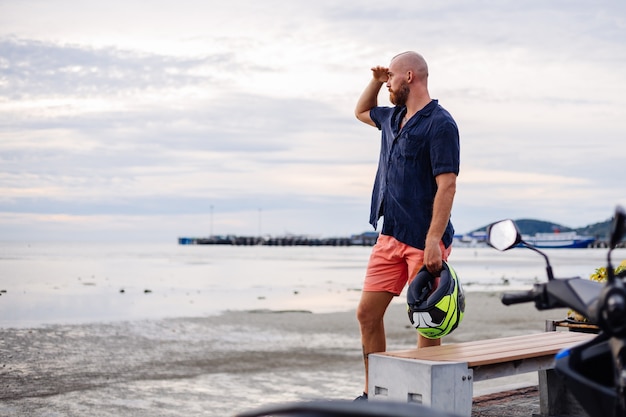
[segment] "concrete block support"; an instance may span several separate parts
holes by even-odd
[[[398,358],[376,354],[369,354],[369,384],[368,388],[370,400],[377,401],[382,400],[422,404],[441,411],[455,413],[461,416],[471,416],[472,396],[473,392],[472,385],[473,371],[467,367],[467,363],[426,361],[411,359]]]

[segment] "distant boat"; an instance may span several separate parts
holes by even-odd
[[[523,235],[522,237],[524,241],[538,248],[588,248],[596,239],[590,236],[583,236],[579,235],[575,232],[556,232],[554,233],[537,233],[533,236],[527,235]]]
[[[487,246],[487,233],[484,229],[479,231],[475,231],[465,234],[460,234],[454,235],[453,239],[453,245],[456,247],[483,247]]]

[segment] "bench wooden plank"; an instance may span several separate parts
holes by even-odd
[[[552,356],[565,347],[571,346],[582,341],[588,340],[591,337],[578,335],[563,337],[557,337],[553,335],[549,337],[540,337],[521,343],[510,344],[497,339],[492,344],[483,346],[482,350],[467,349],[463,346],[457,346],[457,349],[452,349],[446,352],[440,352],[430,356],[430,360],[459,361],[468,362],[468,366],[470,367],[503,362],[515,361],[523,359],[534,358],[545,356]]]
[[[540,333],[524,339],[520,339],[516,337],[508,338],[491,339],[487,341],[483,341],[479,344],[472,342],[460,343],[426,348],[384,353],[393,356],[417,359],[434,360],[442,360],[461,361],[465,362],[475,356],[482,356],[486,354],[507,354],[512,351],[519,350],[535,349],[537,355],[542,355],[545,350],[551,351],[557,349],[587,340],[594,335],[583,334],[585,333],[563,332],[552,332],[548,333]]]
[[[541,346],[545,344],[550,340],[564,341],[571,338],[575,342],[579,340],[580,334],[571,332],[559,332],[559,336],[554,336],[555,331],[550,333],[540,333],[534,334],[532,338],[525,336],[517,336],[502,338],[442,345],[434,347],[428,347],[420,349],[419,353],[414,349],[387,353],[392,354],[398,353],[410,357],[415,354],[419,355],[444,354],[451,352],[457,353],[461,351],[466,352],[470,352],[475,351],[480,352],[491,351],[494,349],[503,348],[503,350],[507,350],[512,347],[523,346],[531,347],[532,346]]]
[[[429,355],[446,354],[450,352],[460,353],[461,352],[481,352],[497,350],[504,346],[507,349],[523,346],[524,347],[542,346],[552,343],[566,343],[570,341],[574,343],[582,340],[586,340],[590,336],[586,333],[566,332],[545,332],[533,334],[532,337],[526,336],[523,337],[517,336],[451,344],[444,344],[440,346],[429,347],[392,352],[386,352],[386,354],[399,354],[420,357]]]
[[[439,354],[446,355],[453,352],[455,354],[470,355],[474,352],[484,353],[489,352],[504,352],[518,348],[530,348],[535,347],[539,348],[551,344],[558,344],[565,343],[569,340],[575,342],[579,341],[579,334],[563,332],[557,336],[552,333],[539,333],[530,338],[520,339],[518,337],[506,338],[492,339],[478,343],[470,342],[445,345],[438,347],[422,348],[422,354]]]
[[[422,348],[422,350],[428,349],[435,350],[445,351],[449,349],[456,349],[456,346],[463,346],[464,349],[471,349],[480,350],[497,346],[535,345],[540,345],[545,343],[550,340],[562,340],[564,341],[570,339],[577,341],[581,337],[581,333],[573,332],[543,332],[530,335],[520,336],[516,336],[501,338],[450,344],[426,348]]]
[[[595,337],[593,334],[570,332],[547,332],[537,334],[532,337],[524,336],[517,336],[472,342],[468,342],[401,351],[385,352],[380,354],[390,356],[411,359],[417,359],[434,361],[467,362],[469,367],[472,367],[553,355],[562,349]]]

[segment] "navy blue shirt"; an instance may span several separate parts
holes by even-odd
[[[439,105],[437,100],[432,100],[428,105],[411,117],[400,131],[400,123],[406,112],[406,106],[386,107],[375,107],[370,110],[370,117],[382,132],[379,163],[372,195],[370,221],[375,230],[381,215],[384,219],[381,234],[389,235],[410,246],[424,250],[427,233],[431,222],[434,199],[437,189],[435,176],[445,173],[459,174],[460,154],[459,134],[457,126],[451,115]],[[450,246],[454,233],[453,224],[449,221],[442,240],[446,247]]]

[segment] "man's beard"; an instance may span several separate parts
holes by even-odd
[[[409,94],[410,90],[407,82],[403,82],[400,87],[397,91],[390,91],[390,100],[392,104],[402,106],[406,104]]]

